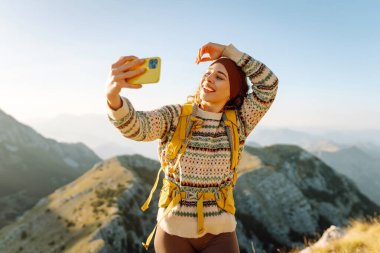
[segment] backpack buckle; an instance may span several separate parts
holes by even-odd
[[[172,196],[173,198],[181,193],[179,191],[178,189],[174,189],[172,192]]]
[[[219,197],[220,192],[218,191],[217,190],[214,194],[215,196],[215,200],[218,201],[220,200],[220,195]]]
[[[186,199],[190,199],[191,201],[191,199],[196,200],[197,198],[197,193],[191,192],[186,191],[185,193],[186,197]]]

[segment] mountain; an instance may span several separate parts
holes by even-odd
[[[378,204],[380,204],[380,182],[376,179],[380,178],[380,146],[376,144],[379,136],[379,131],[370,131],[367,133],[364,131],[338,132],[332,131],[309,133],[303,131],[286,129],[280,129],[260,128],[255,130],[246,143],[252,146],[253,140],[258,143],[255,147],[259,147],[259,144],[264,145],[271,145],[275,143],[291,144],[299,146],[313,154],[334,169],[350,178],[358,187],[361,191]],[[372,138],[374,143],[367,141]]]
[[[378,160],[380,160],[380,145],[378,145],[371,143],[365,142],[367,143],[365,143],[360,142],[355,145],[357,146],[362,150],[374,158]]]
[[[4,253],[28,250],[28,252],[78,252],[143,252],[141,242],[154,226],[155,217],[154,208],[152,208],[145,213],[141,213],[140,206],[143,202],[153,183],[156,172],[159,167],[159,162],[145,158],[139,155],[127,155],[111,158],[95,165],[83,175],[40,200],[33,208],[28,211],[13,224],[0,229],[0,252]],[[152,207],[157,206],[157,191],[151,204]]]
[[[345,175],[354,181],[360,190],[377,203],[380,204],[380,181],[378,180],[380,177],[380,152],[376,152],[377,146],[371,145],[372,149],[365,150],[367,146],[361,148],[357,146],[352,146],[329,152],[325,151],[319,151],[315,154],[326,163],[340,173]]]
[[[26,210],[32,207],[40,198],[49,194],[57,188],[70,182],[81,175],[95,164],[101,160],[92,150],[82,143],[61,143],[49,138],[46,138],[28,126],[19,122],[11,116],[0,110],[0,204],[0,227],[14,221],[16,217]]]
[[[376,129],[349,130],[317,129],[312,129],[305,127],[298,127],[286,128],[288,127],[275,128],[263,126],[259,124],[253,131],[248,138],[247,141],[255,141],[264,146],[276,144],[291,144],[299,146],[307,150],[311,151],[315,145],[319,146],[319,143],[330,143],[333,145],[337,145],[341,147],[347,147],[353,145],[361,145],[365,143],[369,143],[380,146],[380,130]]]
[[[74,181],[62,187],[43,199],[14,223],[0,230],[0,252],[8,253],[23,249],[32,252],[92,252],[145,252],[141,244],[154,227],[157,209],[158,190],[153,197],[150,209],[143,213],[140,208],[148,195],[159,167],[159,162],[139,155],[125,155],[114,157],[96,164],[88,171]],[[303,246],[304,236],[312,237],[323,231],[331,225],[343,226],[351,218],[362,217],[380,212],[380,207],[373,203],[360,192],[351,180],[336,172],[315,156],[299,147],[292,145],[273,145],[263,148],[247,147],[238,166],[239,175],[234,194],[237,211],[236,216],[238,222],[237,231],[241,253],[252,252],[252,244],[258,252],[274,252],[278,249],[289,249],[296,246]],[[153,240],[149,252],[154,252]]]
[[[249,241],[253,242],[258,253],[263,249],[273,253],[278,248],[288,249],[302,245],[304,236],[312,237],[317,233],[321,233],[331,225],[341,226],[347,223],[350,218],[371,215],[379,213],[380,207],[371,201],[361,193],[352,181],[345,176],[336,172],[321,160],[305,150],[295,145],[273,145],[262,148],[246,147],[246,152],[260,160],[260,165],[254,169],[249,170],[239,177],[235,192],[235,199],[238,204],[236,216],[239,220],[238,224],[240,235],[239,242],[244,243],[244,248],[249,249]]]
[[[109,121],[106,114],[87,114],[79,115],[61,114],[51,118],[36,118],[28,120],[28,124],[45,135],[60,141],[70,141],[68,142],[81,141],[87,145],[103,159],[106,159],[117,155],[137,153],[153,159],[158,159],[157,153],[158,141],[150,142],[138,142],[124,138],[120,133]],[[368,146],[373,145],[380,146],[380,130],[355,130],[339,131],[326,129],[294,128],[290,128],[284,127],[274,128],[263,126],[259,124],[248,138],[246,143],[252,146],[264,146],[278,144],[293,144],[312,152],[320,150],[329,151],[348,147],[353,145],[360,146],[367,145],[369,150],[373,150]]]
[[[148,142],[139,142],[128,139],[121,135],[120,133],[109,121],[106,114],[89,114],[79,115],[61,114],[51,118],[41,118],[30,120],[28,124],[32,126],[40,132],[57,140],[62,141],[76,142],[79,141],[84,143],[90,147],[97,155],[103,159],[106,159],[117,155],[132,154],[140,154],[153,159],[158,159],[157,151],[158,147],[158,141]]]

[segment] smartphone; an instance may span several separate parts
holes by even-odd
[[[134,84],[142,84],[155,83],[159,82],[160,77],[161,61],[160,57],[151,57],[147,58],[142,58],[146,61],[144,63],[135,67],[131,68],[132,70],[142,68],[146,68],[145,72],[137,76],[130,78],[129,77],[126,81],[129,83]]]

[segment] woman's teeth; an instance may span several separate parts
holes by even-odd
[[[203,87],[204,92],[210,93],[216,91],[207,87]]]

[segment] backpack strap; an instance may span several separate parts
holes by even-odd
[[[174,172],[179,163],[182,156],[191,137],[192,130],[196,127],[202,126],[200,125],[203,124],[203,120],[195,117],[194,115],[194,108],[192,103],[185,103],[182,107],[180,118],[174,134],[173,135],[172,139],[168,145],[166,156],[166,158],[171,160],[176,159],[174,166],[169,169],[169,172]],[[168,166],[168,161],[163,161],[159,170],[157,174],[155,182],[147,199],[141,207],[141,211],[146,211],[149,207],[150,202],[157,187],[160,176],[161,171]],[[179,155],[177,155],[179,151]]]
[[[166,151],[166,158],[170,160],[177,158],[174,166],[169,169],[171,173],[175,171],[191,137],[192,131],[195,127],[199,127],[203,124],[203,120],[194,116],[194,106],[191,102],[183,104],[179,121],[175,131]],[[222,116],[224,122],[227,127],[226,130],[229,140],[231,152],[231,169],[234,170],[233,181],[233,186],[236,185],[237,175],[236,170],[239,148],[239,137],[236,120],[236,114],[235,110],[226,110]],[[148,209],[153,195],[157,187],[161,171],[168,166],[168,162],[164,160],[157,174],[155,182],[147,199],[141,208],[142,212]]]
[[[173,135],[171,140],[168,145],[165,156],[167,159],[171,160],[175,159],[180,148],[182,144],[186,137],[188,125],[190,123],[190,119],[189,117],[192,113],[193,109],[192,104],[188,103],[186,103],[182,105],[182,107],[181,114],[175,131]]]
[[[223,113],[222,117],[224,122],[227,127],[226,130],[229,140],[230,147],[231,153],[231,170],[234,170],[233,183],[233,185],[236,185],[237,176],[236,167],[238,162],[239,144],[239,135],[237,127],[236,114],[235,110],[227,110]]]
[[[174,166],[169,169],[169,173],[173,173],[177,167],[181,158],[184,153],[187,146],[191,138],[193,129],[201,127],[203,123],[203,120],[190,115],[189,117],[188,115],[188,122],[184,139],[178,147],[180,147],[180,151],[176,151],[176,153],[179,153],[176,159]]]
[[[169,169],[169,172],[174,172],[191,138],[193,129],[202,126],[203,120],[194,115],[195,111],[194,109],[196,105],[191,103],[184,103],[182,107],[180,118],[174,134],[167,147],[165,157],[167,160],[162,162],[162,165],[157,175],[156,180],[148,198],[141,208],[143,212],[148,208],[153,194],[156,189],[161,171],[168,166],[168,160],[176,159],[174,166]],[[229,141],[231,152],[231,168],[234,172],[233,183],[232,188],[236,183],[237,175],[236,170],[239,148],[239,137],[236,120],[236,114],[235,110],[226,110],[222,115]],[[147,251],[158,224],[170,211],[176,205],[179,203],[182,197],[178,189],[178,193],[173,196],[174,198],[166,208],[161,218],[158,222],[145,243],[141,243]],[[198,232],[201,233],[204,229],[203,225],[204,221],[203,210],[203,198],[207,196],[205,192],[198,196],[197,206],[198,218]],[[234,202],[227,205],[226,203],[222,205],[231,212],[235,212]],[[217,197],[218,205],[220,201],[224,202],[223,198]]]

